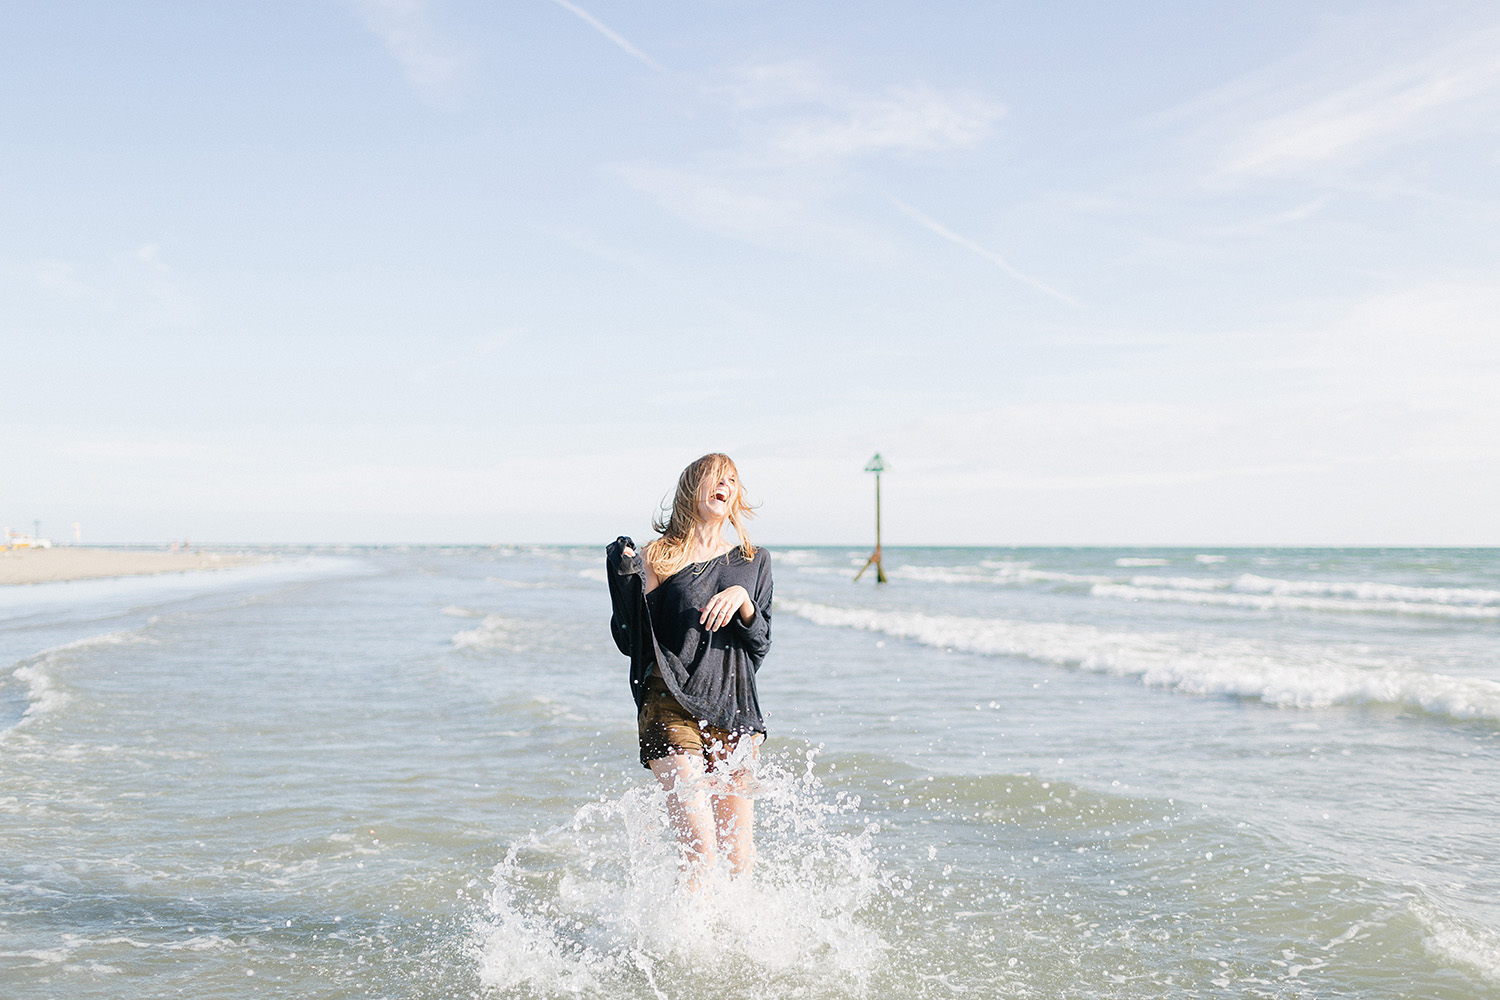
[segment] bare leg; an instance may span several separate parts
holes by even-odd
[[[675,754],[650,762],[650,768],[666,792],[669,817],[676,833],[687,873],[687,888],[695,894],[705,889],[716,859],[717,838],[715,834],[714,814],[707,791],[704,762],[701,757]]]
[[[734,875],[743,875],[751,871],[755,862],[753,800],[751,796],[754,790],[754,767],[759,755],[760,736],[744,733],[727,763],[734,766],[723,783],[716,788],[713,802],[718,850],[727,857]]]
[[[753,801],[744,795],[736,794],[723,794],[714,797],[715,828],[718,848],[729,860],[732,873],[738,875],[747,873],[752,869],[755,858],[753,838]]]

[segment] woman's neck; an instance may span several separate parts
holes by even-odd
[[[725,548],[725,542],[722,536],[723,520],[712,523],[699,523],[694,526],[689,549],[689,562],[700,562],[717,556]]]

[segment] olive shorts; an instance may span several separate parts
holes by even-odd
[[[657,675],[647,679],[645,695],[638,716],[638,723],[641,764],[649,768],[650,762],[678,754],[704,758],[706,770],[711,772],[725,764],[742,739],[750,738],[755,749],[764,738],[764,734],[752,732],[732,732],[697,719],[683,708]]]

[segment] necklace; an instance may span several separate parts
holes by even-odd
[[[692,565],[691,575],[696,577],[702,574],[710,564],[722,556],[728,553],[726,552],[720,553],[700,562],[694,563]]]

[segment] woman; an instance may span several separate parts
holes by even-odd
[[[611,629],[618,648],[631,658],[630,681],[638,712],[640,758],[666,790],[669,814],[683,854],[689,891],[702,890],[721,852],[736,875],[750,871],[754,858],[750,770],[765,732],[756,690],[755,676],[770,645],[771,568],[768,552],[751,544],[744,522],[752,514],[731,459],[715,452],[694,461],[680,475],[670,514],[652,525],[660,535],[637,553],[633,540],[623,536],[606,549],[613,611]],[[724,539],[725,524],[734,527],[737,545]]]

